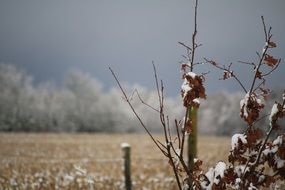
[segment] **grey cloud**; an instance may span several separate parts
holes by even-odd
[[[179,93],[180,80],[178,63],[185,51],[176,42],[181,41],[190,43],[193,24],[193,1],[130,1],[126,0],[122,1],[39,1],[1,1],[0,6],[0,61],[20,65],[34,75],[36,80],[53,80],[60,82],[70,68],[77,68],[87,72],[102,81],[107,88],[115,84],[107,68],[111,66],[120,74],[121,80],[138,83],[151,88],[153,84],[151,65],[152,59],[156,63],[161,77],[165,80],[169,94],[174,95]],[[282,23],[285,16],[283,9],[285,4],[283,0],[275,1],[235,1],[217,0],[215,1],[200,1],[198,16],[198,41],[204,45],[198,50],[198,56],[212,58],[225,63],[234,62],[238,60],[251,61],[256,61],[255,51],[261,50],[263,45],[263,34],[260,16],[263,15],[273,28],[274,39],[278,42],[278,49],[274,50],[275,54],[284,58],[285,52],[285,28]],[[216,92],[224,88],[231,91],[237,90],[237,86],[230,83],[219,83],[215,71],[209,74],[208,88],[210,92]],[[272,81],[275,85],[281,84],[284,79],[282,72],[285,68],[283,63]],[[236,67],[241,73],[241,77],[247,79],[245,67]],[[206,71],[210,69],[204,67],[198,71]]]

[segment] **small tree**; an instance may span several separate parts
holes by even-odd
[[[229,165],[221,161],[207,171],[202,171],[201,167],[202,161],[198,159],[190,159],[188,164],[186,164],[184,153],[185,145],[185,138],[189,136],[190,141],[196,136],[192,133],[198,130],[194,128],[196,121],[195,114],[200,104],[200,99],[206,99],[206,95],[204,86],[205,74],[197,74],[193,72],[193,67],[201,63],[194,63],[195,51],[200,45],[196,44],[197,24],[196,20],[197,14],[197,0],[195,2],[195,21],[194,32],[192,36],[192,47],[179,43],[187,49],[186,63],[181,64],[183,82],[181,92],[184,108],[185,106],[185,117],[181,120],[175,120],[174,125],[176,129],[176,133],[175,137],[171,134],[169,117],[165,114],[164,107],[164,86],[163,82],[158,80],[156,69],[154,63],[153,66],[159,105],[158,109],[142,101],[142,103],[159,113],[159,118],[163,129],[165,143],[161,142],[155,139],[136,111],[121,85],[118,79],[111,68],[110,69],[122,92],[126,101],[144,129],[160,152],[169,159],[169,163],[172,168],[179,189],[225,189],[229,188],[238,189],[258,189],[262,187],[270,187],[279,180],[285,180],[285,134],[278,134],[280,126],[277,121],[285,117],[285,93],[284,91],[282,103],[275,102],[270,113],[261,117],[261,112],[264,107],[266,99],[270,92],[265,86],[265,80],[278,66],[281,60],[275,58],[269,54],[270,49],[275,48],[277,44],[272,41],[271,26],[268,30],[263,17],[261,17],[265,36],[265,44],[261,53],[257,53],[258,57],[257,63],[245,62],[239,62],[250,67],[253,71],[252,81],[249,81],[250,86],[248,90],[231,68],[232,65],[227,66],[219,64],[215,61],[204,58],[204,62],[208,63],[223,72],[223,77],[220,79],[226,80],[231,78],[235,79],[244,91],[245,95],[240,102],[240,115],[247,125],[245,132],[241,134],[233,134],[231,142],[231,148],[228,159]],[[268,130],[264,133],[258,126],[258,122],[269,116]],[[279,135],[275,138],[271,139],[274,131]]]

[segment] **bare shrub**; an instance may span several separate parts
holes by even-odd
[[[204,84],[206,74],[197,74],[193,72],[194,66],[202,64],[194,61],[196,49],[201,46],[196,43],[197,27],[197,13],[198,1],[196,0],[195,4],[194,31],[192,35],[192,44],[189,46],[180,42],[181,45],[187,49],[186,62],[181,64],[182,76],[183,81],[181,93],[183,99],[182,103],[185,108],[185,117],[180,120],[176,120],[172,123],[169,119],[169,116],[165,114],[164,105],[164,83],[158,79],[156,69],[153,63],[154,74],[157,91],[157,95],[159,104],[158,108],[154,107],[143,102],[146,106],[159,113],[159,118],[164,134],[164,143],[156,140],[133,106],[132,102],[128,97],[115,74],[111,68],[110,69],[122,92],[127,103],[153,142],[162,154],[169,159],[169,164],[173,171],[179,189],[225,189],[229,188],[238,189],[259,189],[262,187],[272,187],[279,180],[284,180],[285,172],[285,134],[279,133],[275,139],[270,138],[273,132],[277,133],[280,128],[278,121],[285,117],[285,93],[283,93],[283,102],[275,102],[269,114],[265,115],[260,115],[264,107],[267,97],[270,93],[269,89],[265,87],[266,78],[277,68],[281,61],[270,54],[270,50],[277,47],[276,43],[272,40],[271,27],[268,30],[263,17],[261,17],[265,36],[265,44],[262,49],[261,53],[257,53],[258,59],[256,63],[247,62],[241,61],[240,63],[250,67],[253,71],[252,81],[246,81],[250,84],[248,88],[243,84],[236,73],[232,68],[232,64],[226,66],[209,59],[203,58],[205,62],[222,71],[222,80],[233,79],[239,84],[245,93],[244,97],[240,102],[240,116],[245,122],[247,126],[243,133],[232,135],[231,148],[228,158],[229,163],[221,161],[206,171],[201,170],[202,160],[194,159],[192,164],[186,164],[184,151],[186,136],[192,134],[194,118],[189,113],[193,108],[198,109],[200,104],[200,99],[206,99]],[[268,128],[265,133],[258,125],[259,121],[269,117]],[[174,125],[177,134],[171,134],[170,126]]]

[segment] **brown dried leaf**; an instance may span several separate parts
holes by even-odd
[[[262,72],[261,72],[258,70],[257,69],[256,76],[258,79],[262,79]]]
[[[282,160],[285,160],[285,145],[283,142],[283,146],[279,147],[277,154]]]
[[[273,67],[278,63],[278,59],[276,59],[272,56],[268,54],[266,54],[264,59],[264,63],[271,67]]]
[[[249,96],[250,95],[246,95],[244,99],[241,101],[243,101],[241,104],[240,116],[247,122],[249,126],[253,124],[259,117],[259,114],[264,107],[263,103],[262,105],[260,98],[259,100],[257,96],[255,93],[253,93]]]
[[[261,96],[265,99],[263,100],[268,100],[269,94],[271,91],[270,89],[260,88],[262,87],[259,88],[262,93],[261,92]]]
[[[220,79],[225,80],[231,78],[233,75],[233,71],[224,71],[223,78]]]
[[[209,63],[215,66],[218,64],[214,61],[212,60],[211,60],[210,59]]]
[[[189,85],[190,90],[187,91],[181,90],[181,94],[183,98],[183,104],[185,107],[194,106],[197,108],[199,107],[197,103],[195,103],[194,99],[203,98],[201,99],[206,99],[205,89],[203,85],[203,76],[200,76],[196,75],[193,77],[192,75],[186,74],[182,77],[187,81],[187,85]]]
[[[203,162],[203,161],[198,159],[194,164],[193,171],[202,171],[201,167]]]
[[[258,140],[263,136],[263,132],[262,130],[258,128],[254,129],[255,128],[249,128],[246,133],[248,145],[251,146],[252,146],[257,143]]]
[[[264,181],[263,182],[265,187],[270,187],[270,185],[274,183],[276,181],[274,177],[275,176],[270,176],[266,175]]]
[[[273,48],[277,47],[276,43],[272,42],[271,40],[268,44],[268,48]]]
[[[190,66],[186,63],[182,63],[181,66],[181,70],[184,72],[186,72],[187,67],[188,67]]]

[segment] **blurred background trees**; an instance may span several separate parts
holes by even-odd
[[[138,123],[123,100],[120,92],[116,89],[104,90],[101,83],[87,74],[79,71],[71,71],[66,76],[62,86],[57,86],[50,82],[35,84],[32,76],[28,75],[25,71],[10,64],[0,64],[0,131],[52,132],[142,132],[141,128],[137,127]],[[242,97],[242,93],[229,93],[225,91],[218,94],[210,95],[205,102],[202,102],[199,112],[199,133],[203,134],[218,135],[229,135],[243,130],[245,126],[243,122],[239,117],[239,102]],[[136,108],[144,117],[142,118],[152,132],[160,132],[161,130],[157,113],[142,104],[136,93],[132,92],[136,88],[141,98],[146,102],[154,107],[158,106],[156,100],[157,96],[156,91],[152,91],[137,85],[130,85],[126,84],[130,96],[132,93],[132,100]],[[178,95],[177,97],[166,98],[165,103],[167,114],[178,119],[182,119],[184,110],[181,106],[181,99]],[[272,98],[281,97],[282,91],[277,89],[271,94],[267,103],[269,105],[273,105]],[[267,112],[265,108],[264,114]]]

